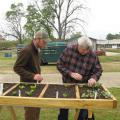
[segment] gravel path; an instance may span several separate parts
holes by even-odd
[[[100,83],[102,83],[107,87],[120,87],[120,72],[107,72],[103,73],[103,74],[100,80]],[[44,79],[45,80],[41,82],[43,83],[62,83],[61,76],[61,75],[57,73],[55,74],[43,74]],[[19,82],[19,76],[13,73],[9,74],[0,74],[0,82]]]

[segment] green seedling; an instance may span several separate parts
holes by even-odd
[[[88,91],[88,89],[86,92],[82,93],[81,97],[84,98],[93,98],[94,96],[93,92],[92,91]]]
[[[25,94],[29,96],[32,96],[34,92],[34,90],[29,90],[31,91],[25,91]]]
[[[102,89],[100,84],[98,84],[92,87],[86,87],[85,91],[83,91],[83,93],[81,95],[82,98],[95,98],[93,99],[99,98],[103,98],[107,99],[111,98],[111,94],[106,91],[102,91],[104,90]]]
[[[84,93],[80,96],[83,98],[86,98],[86,96],[87,98],[86,93]]]
[[[25,86],[26,86],[26,87],[30,85],[27,83],[23,83],[20,85]]]
[[[35,85],[31,85],[30,88],[30,89],[35,90],[36,88],[36,83]]]
[[[20,89],[24,89],[26,87],[24,85],[20,85],[19,87]]]
[[[101,84],[97,82],[93,87],[92,85],[93,90],[98,90],[101,86]]]
[[[64,87],[69,87],[69,85],[65,84],[64,83]]]
[[[111,94],[107,93],[109,92],[103,91],[102,91],[100,95],[107,99],[110,98],[111,98]]]
[[[12,94],[14,96],[18,95],[17,94],[17,91],[13,91]]]
[[[68,97],[68,94],[67,93],[63,93],[63,97]]]

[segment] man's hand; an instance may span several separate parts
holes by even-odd
[[[43,77],[39,74],[35,74],[34,79],[34,80],[38,81],[38,82],[43,80]]]
[[[96,80],[92,78],[88,80],[88,86],[92,86],[96,84]]]
[[[82,80],[82,75],[81,74],[72,72],[70,75],[70,76],[76,80]]]

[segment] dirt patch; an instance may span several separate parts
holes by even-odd
[[[38,97],[43,89],[45,85],[40,84],[42,85],[36,84],[21,84],[18,86],[6,95],[7,96],[14,96],[29,97]],[[9,88],[10,89],[13,85],[12,83],[12,86],[10,82],[9,84],[7,84],[4,86],[8,89]]]
[[[48,88],[45,93],[43,97],[48,98],[76,98],[75,91],[75,86],[73,85],[49,85]]]

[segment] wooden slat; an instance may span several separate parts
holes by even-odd
[[[7,106],[8,110],[10,111],[12,120],[17,120],[16,114],[14,108],[11,106]]]
[[[93,113],[91,109],[88,109],[88,118],[92,118],[92,115]]]
[[[113,108],[117,108],[117,100],[114,100],[113,103]]]
[[[80,111],[80,109],[75,109],[75,111],[74,120],[78,120],[79,115]]]
[[[113,100],[117,100],[116,99],[110,92],[103,84],[102,87],[102,88],[110,94]]]
[[[75,85],[76,98],[79,99],[80,99],[80,94],[78,85]]]
[[[80,99],[80,94],[78,85],[75,85],[76,98],[79,99]],[[78,116],[79,116],[80,109],[75,109],[75,111],[74,120],[78,120]]]
[[[7,106],[7,108],[11,115],[11,120],[17,120],[16,114],[14,109],[13,106]],[[0,113],[2,111],[2,107],[4,106],[0,106]]]
[[[0,113],[2,110],[2,106],[0,106]]]
[[[19,83],[13,86],[5,92],[1,95],[4,96],[10,92],[14,89],[19,85]]]
[[[113,108],[116,108],[117,106],[117,100],[116,99],[109,91],[103,84],[102,87],[102,88],[110,94],[113,100]]]
[[[101,108],[115,108],[117,106],[117,102],[115,98],[113,96],[112,99],[79,99],[80,95],[79,92],[78,87],[74,88],[76,89],[76,97],[75,99],[63,98],[57,98],[59,99],[53,98],[42,98],[48,87],[48,85],[45,85],[45,86],[38,98],[34,97],[25,97],[9,96],[0,96],[0,105],[11,105],[22,106],[39,107],[48,107],[65,108],[70,108],[79,109],[84,108],[88,109]],[[17,84],[4,93],[2,94],[4,95],[9,94],[7,93],[13,90],[13,89],[17,87],[17,85],[20,85],[18,84]]]
[[[78,87],[78,85],[75,86],[76,90],[76,96],[79,100],[80,98],[80,87]],[[74,120],[78,120],[79,115],[80,111],[80,109],[76,109],[75,111]],[[88,118],[92,118],[92,110],[88,109]]]
[[[47,89],[49,85],[47,83],[38,97],[43,97],[43,96]]]
[[[32,98],[28,97],[20,97],[4,96],[0,96],[0,105],[8,105],[23,106],[38,107],[46,107],[65,108],[69,108],[78,109],[85,108],[85,109],[89,108],[93,109],[94,108],[113,108],[113,101],[111,100],[99,100],[95,99],[97,100],[91,99],[92,100],[80,99],[69,99],[65,98],[67,99],[60,98],[62,99],[58,98],[60,99],[52,98],[40,98],[30,97]]]

